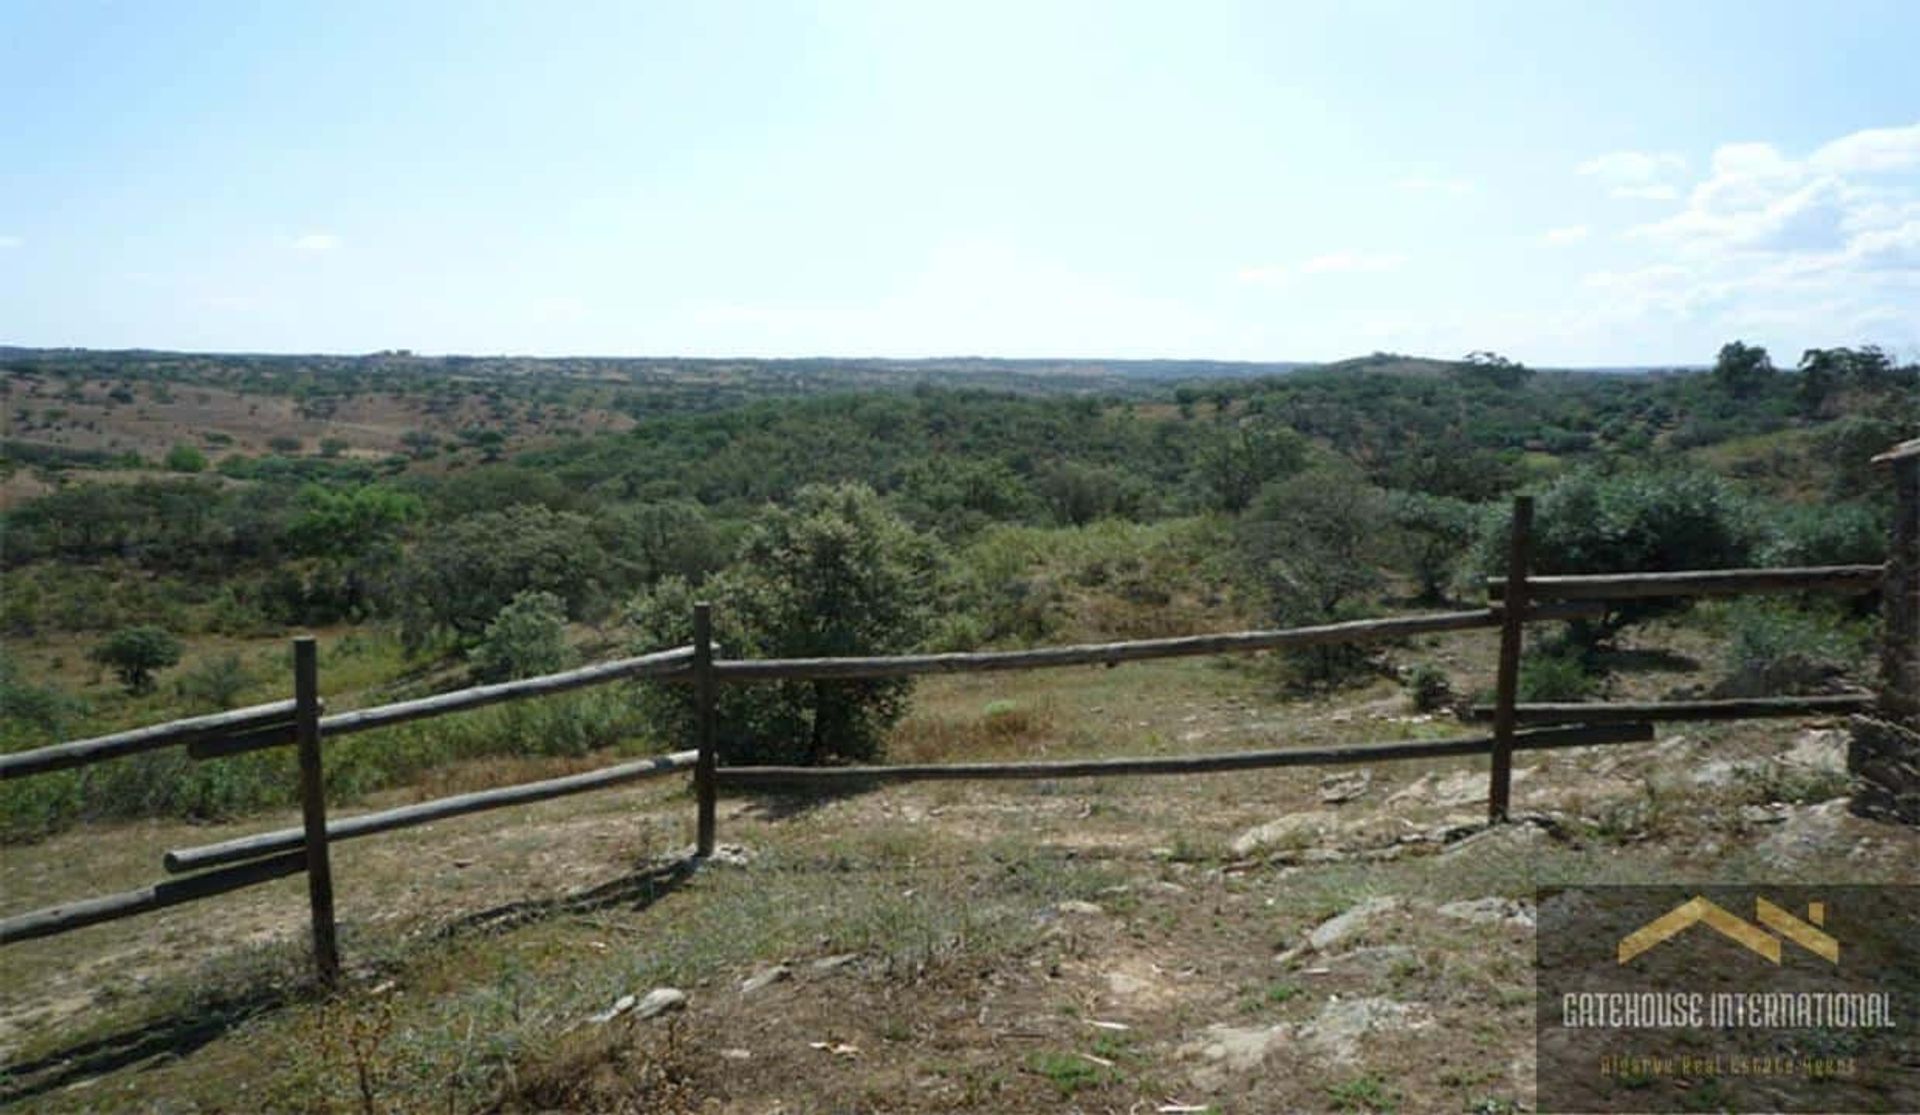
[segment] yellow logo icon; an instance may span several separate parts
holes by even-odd
[[[1697,896],[1622,938],[1618,947],[1618,963],[1622,965],[1699,922],[1777,965],[1782,961],[1782,938],[1837,965],[1839,954],[1839,941],[1817,927],[1825,923],[1825,903],[1810,903],[1806,922],[1764,898],[1756,898],[1758,925],[1740,918],[1704,898]]]

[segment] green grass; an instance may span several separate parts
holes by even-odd
[[[1112,1071],[1075,1053],[1056,1051],[1040,1051],[1029,1056],[1027,1063],[1031,1070],[1047,1079],[1062,1098],[1070,1097],[1084,1088],[1099,1086],[1111,1079]]]
[[[1365,1112],[1386,1115],[1397,1110],[1399,1098],[1388,1089],[1386,1082],[1379,1076],[1368,1074],[1327,1086],[1326,1091],[1334,1110],[1345,1112]]]

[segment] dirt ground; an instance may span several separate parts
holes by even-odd
[[[1835,736],[1819,721],[1664,729],[1654,742],[1520,755],[1514,825],[1486,830],[1484,760],[1170,778],[914,785],[806,802],[749,798],[722,802],[720,860],[691,873],[677,864],[691,837],[692,805],[678,780],[480,815],[336,846],[335,873],[350,981],[333,1001],[299,990],[306,912],[301,878],[0,951],[0,1094],[26,1110],[688,1110],[748,1113],[854,1111],[1525,1111],[1533,1106],[1532,896],[1537,886],[1579,881],[1918,881],[1920,833],[1854,819],[1833,803]],[[1391,682],[1312,701],[1281,701],[1256,667],[1195,660],[927,681],[891,750],[898,760],[1188,753],[1466,734],[1447,718],[1414,713]],[[156,823],[90,829],[3,851],[6,913],[153,881],[161,850],[297,823],[288,814],[219,827]],[[1428,639],[1405,653],[1451,663],[1465,688],[1484,672],[1489,639]],[[615,1007],[663,986],[685,993],[685,1007],[647,1020]],[[1658,689],[1690,675],[1668,660],[1626,684]]]

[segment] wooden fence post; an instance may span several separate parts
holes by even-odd
[[[1489,823],[1504,823],[1509,817],[1513,740],[1517,718],[1518,674],[1523,641],[1525,614],[1528,606],[1526,581],[1530,559],[1530,542],[1533,502],[1530,496],[1517,496],[1513,503],[1507,574],[1497,671],[1489,800]]]
[[[698,757],[695,773],[695,786],[698,799],[697,855],[702,858],[712,856],[715,844],[716,816],[716,686],[714,670],[710,603],[700,602],[695,604],[694,623],[694,691],[697,708],[697,741]]]
[[[340,968],[336,932],[319,728],[320,706],[317,675],[317,643],[313,636],[299,636],[293,642],[295,703],[295,726],[303,814],[306,869],[308,878],[314,954],[317,976],[322,986],[331,987],[338,983]]]

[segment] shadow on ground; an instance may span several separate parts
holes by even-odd
[[[93,1038],[25,1060],[0,1066],[0,1105],[8,1105],[126,1068],[185,1057],[259,1016],[319,995],[318,986],[307,980],[284,977],[273,983],[257,982],[233,993],[214,999],[195,997],[173,1012],[108,1035]],[[622,907],[638,913],[680,888],[702,865],[696,856],[657,860],[594,887],[554,898],[515,902],[460,916],[426,936],[436,941],[471,932],[490,932],[551,918]]]

